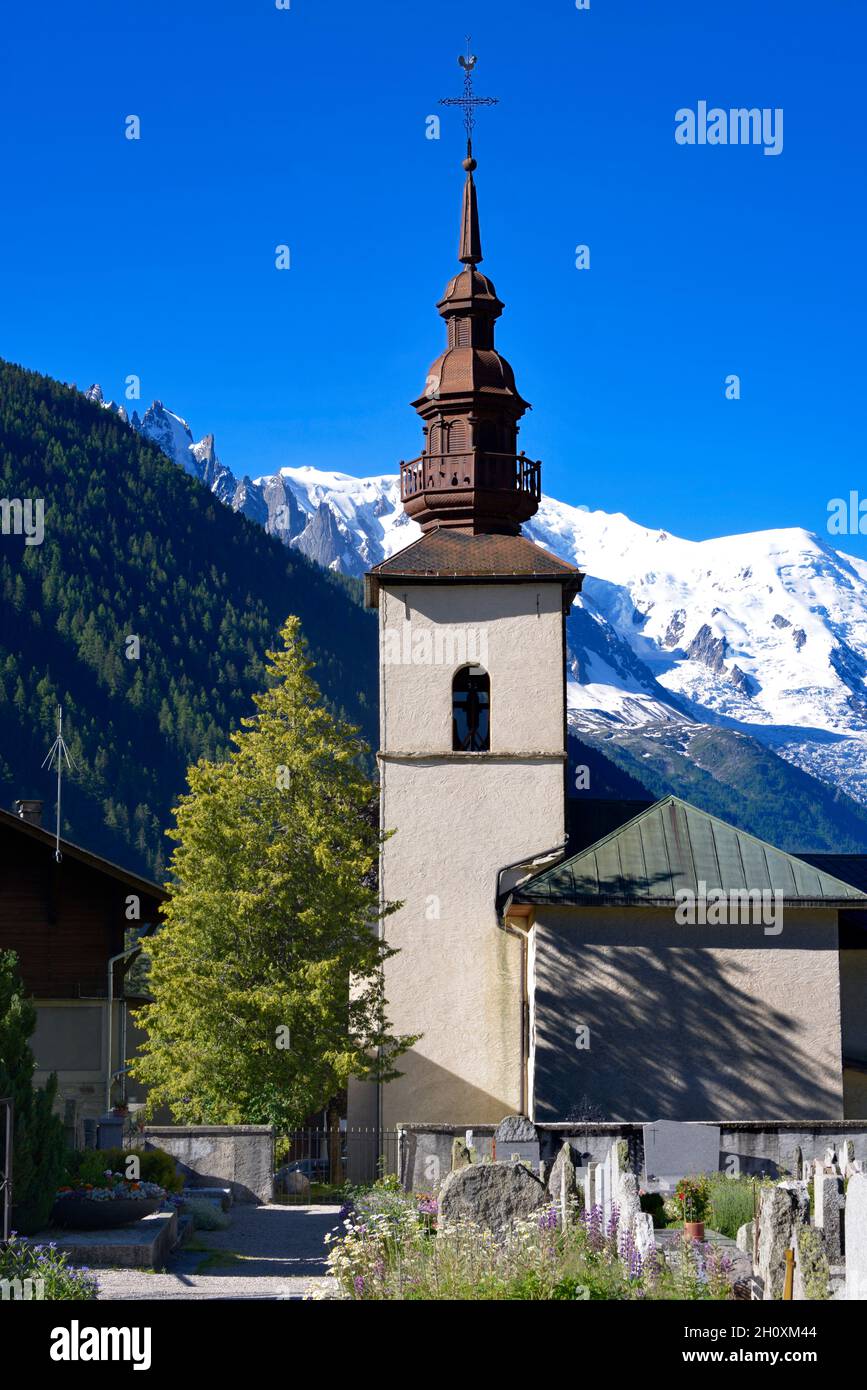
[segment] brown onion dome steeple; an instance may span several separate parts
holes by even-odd
[[[495,350],[495,324],[503,309],[492,282],[476,268],[482,259],[477,199],[473,174],[477,166],[469,140],[462,203],[458,258],[465,267],[450,280],[437,307],[447,326],[447,347],[430,368],[423,394],[412,403],[424,422],[425,444],[421,457],[401,465],[401,495],[405,510],[427,531],[435,527],[457,528],[472,533],[518,534],[522,523],[537,511],[540,495],[540,465],[517,451],[518,421],[529,407],[516,388],[512,366]]]

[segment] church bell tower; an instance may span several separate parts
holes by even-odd
[[[382,923],[387,941],[398,950],[384,965],[388,1014],[393,1030],[421,1037],[398,1064],[403,1076],[380,1086],[358,1083],[350,1088],[350,1124],[391,1128],[398,1122],[442,1123],[470,1127],[527,1109],[527,942],[498,917],[497,898],[503,871],[558,850],[565,840],[565,616],[581,585],[582,575],[520,533],[540,501],[540,465],[518,448],[519,421],[529,406],[517,390],[512,368],[495,346],[495,328],[504,306],[480,268],[482,253],[472,140],[474,108],[494,101],[472,95],[473,57],[466,56],[464,96],[447,103],[463,106],[468,128],[458,252],[459,265],[437,306],[446,326],[446,342],[413,406],[421,418],[424,438],[420,455],[399,468],[404,511],[422,528],[422,536],[366,574],[366,603],[379,611],[381,825],[390,834],[381,853],[380,890],[384,900],[403,904]]]

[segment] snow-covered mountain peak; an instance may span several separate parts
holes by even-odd
[[[543,496],[537,513],[523,529],[531,540],[583,569],[586,582],[568,620],[570,723],[579,731],[683,728],[687,747],[691,729],[709,725],[746,730],[801,767],[867,802],[867,563],[833,548],[825,538],[802,528],[771,529],[695,541],[670,530],[643,526],[622,513],[609,513]],[[156,400],[132,425],[225,502],[319,564],[355,576],[414,541],[421,532],[401,508],[397,473],[358,478],[343,472],[289,465],[270,475],[249,465],[240,479],[218,458],[213,434],[195,441],[189,423]],[[100,405],[117,411],[96,385],[86,394]]]

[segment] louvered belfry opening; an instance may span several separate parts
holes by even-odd
[[[424,393],[412,404],[422,418],[425,440],[421,455],[401,465],[401,495],[405,510],[427,531],[439,526],[475,533],[518,534],[522,524],[536,512],[541,494],[539,463],[518,450],[519,421],[529,406],[517,390],[512,368],[495,348],[495,325],[504,307],[491,281],[477,267],[482,258],[476,191],[473,176],[477,161],[468,153],[462,206],[459,258],[464,267],[450,281],[437,307],[446,324],[446,348],[429,369]]]

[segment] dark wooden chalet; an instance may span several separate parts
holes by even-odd
[[[0,949],[15,950],[25,988],[36,1004],[38,1020],[32,1044],[37,1063],[36,1082],[40,1084],[52,1070],[58,1073],[60,1106],[72,1138],[82,1141],[84,1127],[91,1125],[105,1109],[109,1071],[117,1078],[130,1049],[123,980],[130,961],[117,960],[112,968],[111,992],[114,997],[110,1028],[108,1014],[110,961],[124,951],[128,929],[156,925],[165,891],[157,885],[64,839],[60,841],[61,860],[57,862],[55,836],[41,826],[41,803],[16,802],[18,814],[0,810]],[[122,1076],[114,1082],[112,1101],[129,1098]]]

